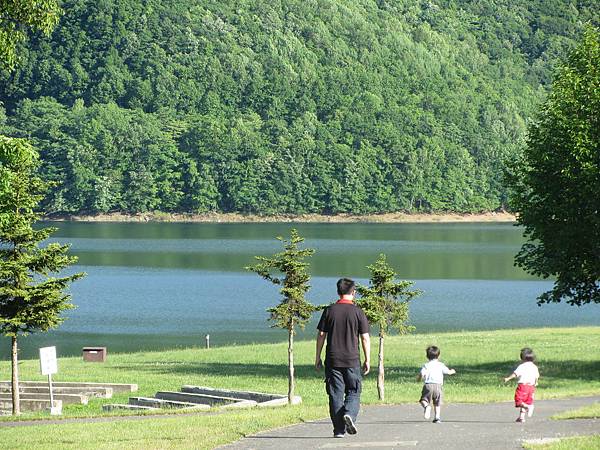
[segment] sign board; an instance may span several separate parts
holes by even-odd
[[[52,346],[53,347],[45,347],[39,349],[40,359],[40,367],[42,375],[49,375],[54,374],[58,372],[57,364],[56,351],[56,347]]]

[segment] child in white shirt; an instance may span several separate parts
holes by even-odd
[[[534,408],[534,397],[535,389],[538,383],[539,376],[539,371],[536,365],[534,364],[535,356],[533,352],[530,348],[523,348],[520,353],[521,363],[510,376],[503,379],[507,382],[512,379],[517,378],[518,385],[515,394],[515,407],[520,408],[520,415],[515,422],[525,422],[525,412],[530,418],[533,414]]]
[[[440,349],[435,346],[429,346],[426,350],[426,354],[429,361],[423,366],[416,380],[423,380],[424,384],[419,402],[424,410],[424,418],[429,419],[431,415],[431,403],[435,408],[435,414],[434,423],[441,423],[441,407],[443,395],[443,383],[444,375],[452,375],[456,373],[455,369],[450,369],[444,364],[438,360],[440,353]]]

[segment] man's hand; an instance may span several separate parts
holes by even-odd
[[[365,361],[363,364],[363,375],[367,375],[370,371],[370,363],[369,361]]]
[[[315,364],[315,368],[316,372],[321,370],[323,366],[321,358],[322,350],[324,344],[326,339],[327,333],[323,332],[324,331],[319,331],[317,334],[316,345]]]
[[[321,370],[323,366],[322,361],[319,357],[315,362],[315,369],[316,371],[320,371]]]

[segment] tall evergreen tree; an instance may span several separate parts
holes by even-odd
[[[54,228],[34,229],[34,223],[40,218],[36,210],[46,187],[39,177],[35,175],[38,161],[37,153],[25,139],[13,139],[0,136],[0,332],[12,339],[12,412],[17,416],[20,412],[18,366],[18,336],[39,331],[46,331],[59,325],[62,321],[61,312],[72,307],[70,296],[63,291],[73,281],[82,277],[83,273],[57,278],[50,276],[74,263],[77,258],[67,255],[68,245],[52,243],[43,248],[39,245],[53,233]]]
[[[406,334],[414,328],[408,325],[409,311],[409,301],[421,294],[421,291],[408,289],[415,283],[408,281],[396,281],[397,275],[393,268],[386,262],[386,255],[381,254],[375,263],[367,267],[371,273],[369,287],[358,285],[357,290],[361,297],[357,302],[358,306],[362,308],[371,324],[378,326],[379,332],[378,375],[377,381],[378,396],[381,401],[385,399],[384,339],[391,329],[395,329],[401,334]]]
[[[309,264],[303,260],[315,253],[313,248],[301,249],[297,247],[305,240],[298,233],[296,229],[292,229],[290,239],[285,241],[282,237],[276,238],[283,243],[284,251],[269,257],[255,256],[259,263],[245,268],[254,272],[274,284],[283,286],[280,290],[282,297],[281,301],[277,306],[268,309],[274,327],[288,330],[288,403],[292,404],[294,397],[295,381],[293,345],[296,326],[303,328],[311,317],[316,308],[304,298],[309,288],[310,276],[307,271]]]

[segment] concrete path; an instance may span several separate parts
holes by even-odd
[[[358,434],[340,439],[333,439],[330,419],[310,422],[257,434],[221,448],[226,450],[277,449],[367,449],[422,448],[452,450],[477,449],[521,449],[523,441],[552,439],[575,435],[600,434],[600,419],[570,420],[550,420],[550,416],[563,411],[575,409],[600,401],[600,396],[591,397],[536,401],[535,415],[523,424],[514,422],[518,414],[512,403],[470,404],[446,404],[442,411],[442,423],[435,424],[422,418],[422,409],[419,405],[373,406],[362,408],[357,425]]]

